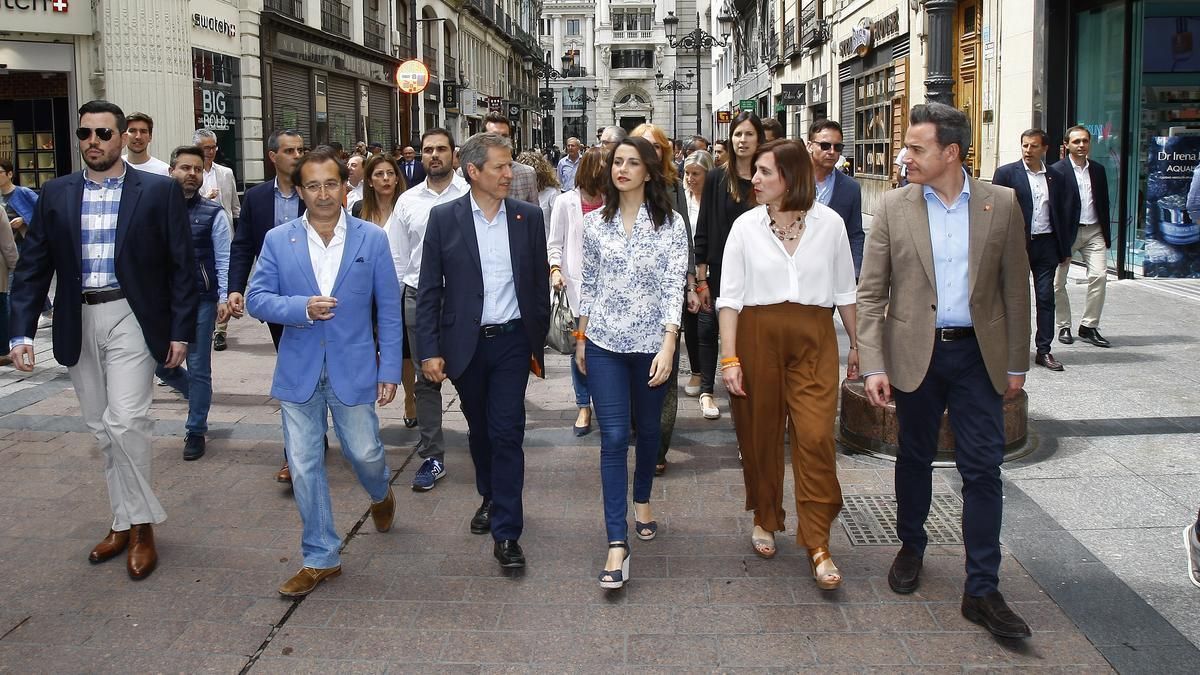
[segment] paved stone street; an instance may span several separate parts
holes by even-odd
[[[776,560],[760,561],[750,549],[751,516],[743,512],[742,480],[723,391],[721,421],[704,421],[694,400],[683,397],[669,471],[655,482],[653,502],[661,528],[657,540],[633,543],[632,582],[623,591],[605,592],[594,581],[605,556],[598,465],[598,432],[577,440],[569,430],[574,414],[566,357],[550,357],[548,381],[530,384],[524,547],[530,562],[523,574],[502,573],[491,556],[491,538],[470,535],[467,524],[478,503],[458,402],[445,390],[449,475],[429,494],[410,491],[416,431],[403,428],[399,403],[381,410],[399,507],[393,531],[378,535],[367,521],[367,499],[343,461],[329,454],[335,515],[345,538],[343,573],[300,601],[282,600],[274,589],[299,568],[299,521],[288,488],[272,481],[282,450],[277,404],[266,394],[274,360],[266,327],[248,319],[231,324],[229,351],[214,355],[216,389],[207,456],[186,464],[180,457],[186,403],[165,387],[156,388],[155,488],[170,517],[156,532],[161,559],[158,571],[142,583],[129,581],[121,558],[93,567],[84,558],[110,524],[100,457],[83,426],[64,369],[42,360],[32,379],[6,368],[0,376],[0,558],[8,580],[0,591],[0,672],[607,672],[700,671],[945,672],[1034,668],[1063,672],[1187,672],[1200,656],[1199,592],[1186,582],[1180,531],[1200,501],[1200,395],[1196,394],[1200,302],[1194,287],[1112,282],[1103,325],[1115,348],[1103,351],[1086,344],[1055,348],[1066,372],[1033,371],[1028,384],[1035,452],[1005,468],[1007,502],[1002,590],[1034,627],[1034,639],[1021,643],[995,640],[959,615],[963,560],[961,546],[931,547],[919,593],[901,597],[888,590],[885,576],[895,547],[851,544],[843,525],[834,528],[832,551],[847,580],[841,591],[817,591],[802,550],[784,536]],[[892,494],[891,464],[882,460],[843,453],[838,469],[846,496]],[[954,470],[937,470],[935,493],[955,494]],[[1071,286],[1072,300],[1082,302],[1082,286]]]

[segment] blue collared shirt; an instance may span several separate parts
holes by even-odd
[[[299,208],[300,200],[298,192],[298,186],[293,185],[292,195],[288,196],[284,196],[279,188],[277,179],[273,180],[274,198],[274,226],[277,227],[283,224],[294,220],[299,217]]]
[[[569,156],[565,156],[558,162],[557,171],[561,190],[565,192],[575,188],[575,178],[581,157],[571,160]]]
[[[115,249],[118,215],[126,172],[115,178],[106,178],[101,182],[93,181],[85,170],[84,175],[84,187],[81,211],[81,244],[82,288],[87,289],[119,288],[115,268]]]
[[[817,201],[824,205],[828,206],[831,199],[835,180],[835,170],[829,173],[824,181],[818,181],[816,184],[816,197]]]
[[[505,323],[521,317],[517,297],[509,241],[506,208],[503,200],[495,217],[490,222],[484,214],[471,193],[470,201],[475,231],[478,243],[484,289],[484,301],[480,325],[492,325]]]
[[[929,185],[923,185],[923,194],[926,201],[932,249],[937,299],[936,328],[973,326],[969,303],[969,275],[968,262],[969,240],[969,210],[970,188],[964,172],[963,189],[953,204],[946,206]]]

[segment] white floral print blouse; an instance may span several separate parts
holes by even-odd
[[[589,317],[586,329],[587,338],[601,348],[618,353],[656,353],[661,349],[665,325],[679,325],[683,303],[688,255],[688,240],[683,218],[673,210],[668,220],[656,231],[647,209],[644,204],[640,209],[630,236],[626,238],[619,208],[611,221],[602,219],[602,208],[585,216],[583,232],[580,315]]]

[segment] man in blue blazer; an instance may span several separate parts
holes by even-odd
[[[331,153],[316,151],[298,160],[293,178],[307,205],[306,214],[267,233],[247,298],[250,315],[283,326],[271,394],[280,401],[287,458],[291,467],[294,496],[303,524],[302,540],[303,568],[278,589],[286,597],[306,596],[323,580],[340,574],[340,536],[335,528],[325,466],[324,443],[328,410],[344,453],[371,499],[370,509],[376,530],[386,533],[393,520],[395,504],[374,404],[383,406],[392,401],[401,378],[402,336],[401,295],[385,233],[376,225],[348,216],[342,206],[349,170]],[[378,312],[375,326],[372,317],[373,307]]]
[[[427,380],[438,383],[449,377],[457,389],[469,429],[469,445],[476,473],[476,487],[483,500],[470,524],[473,534],[493,534],[494,554],[503,568],[523,568],[526,560],[518,542],[523,526],[522,495],[524,468],[525,393],[530,370],[542,377],[544,340],[549,326],[549,273],[543,217],[540,208],[508,197],[512,179],[511,145],[506,138],[493,132],[473,135],[460,149],[460,162],[471,189],[469,194],[431,209],[423,247],[412,350]]]
[[[400,163],[401,173],[404,178],[406,187],[411,187],[423,182],[426,178],[426,171],[420,158],[416,156],[416,150],[411,146],[405,146],[402,151],[402,159]]]
[[[86,170],[50,181],[43,186],[15,273],[11,297],[11,357],[16,368],[29,373],[34,367],[33,339],[53,275],[58,274],[52,347],[55,359],[68,368],[83,417],[106,459],[106,477],[113,519],[108,535],[90,551],[89,562],[100,563],[128,550],[127,571],[133,580],[146,578],[158,563],[152,527],[167,517],[151,486],[153,374],[158,361],[173,369],[185,359],[188,343],[195,339],[197,298],[191,233],[182,189],[171,178],[133,170],[121,158],[127,124],[122,109],[108,101],[95,100],[82,105],[76,135]]]
[[[856,279],[861,269],[865,236],[862,225],[862,211],[861,188],[855,180],[838,170],[836,165],[844,148],[842,128],[838,122],[825,119],[813,122],[808,135],[808,147],[813,163],[818,201],[831,208],[842,217],[847,231],[853,259]]]
[[[1033,278],[1036,303],[1036,363],[1054,371],[1061,371],[1065,368],[1051,353],[1054,331],[1055,310],[1054,277],[1060,263],[1069,262],[1071,241],[1069,231],[1058,219],[1053,204],[1060,199],[1058,193],[1062,185],[1061,179],[1050,175],[1044,162],[1048,146],[1048,135],[1042,129],[1029,129],[1021,135],[1022,159],[997,168],[993,177],[993,184],[1014,189],[1024,218],[1026,246]]]
[[[304,153],[304,142],[300,132],[285,130],[272,134],[268,141],[268,158],[275,168],[276,178],[248,189],[244,196],[235,236],[231,245],[228,281],[228,304],[231,318],[241,318],[245,311],[245,292],[251,269],[262,248],[267,232],[278,226],[292,221],[304,214],[305,204],[292,180],[294,168]],[[282,325],[268,321],[268,326],[277,352],[283,329]],[[292,479],[286,461],[274,477],[277,481],[287,483]],[[221,351],[222,344],[214,339],[214,350]]]

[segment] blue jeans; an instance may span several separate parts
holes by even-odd
[[[571,365],[572,383],[575,395],[576,405],[579,408],[584,408],[591,405],[591,398],[588,387],[587,375],[579,371],[576,360],[572,355],[571,360]]]
[[[197,329],[193,340],[189,342],[186,360],[187,368],[180,367],[169,369],[160,364],[156,370],[156,375],[168,384],[186,395],[189,403],[189,411],[185,427],[189,434],[205,435],[208,429],[208,416],[212,401],[211,350],[212,338],[215,322],[217,302],[201,300],[197,308]]]
[[[331,502],[325,463],[324,441],[327,428],[326,410],[332,413],[334,428],[344,455],[351,465],[359,481],[374,503],[382,500],[388,495],[390,474],[386,461],[385,452],[379,437],[379,424],[373,403],[348,406],[338,400],[323,369],[315,391],[308,401],[301,403],[281,401],[285,450],[291,473],[294,498],[303,523],[301,550],[305,567],[330,568],[340,565],[339,550],[341,539],[334,527]]]
[[[607,536],[609,541],[626,541],[628,532],[627,516],[629,423],[632,415],[638,430],[635,459],[633,498],[636,503],[649,502],[660,441],[660,422],[667,386],[650,387],[648,383],[650,366],[655,355],[647,353],[620,353],[608,351],[588,341],[585,348],[585,354],[588,382],[601,435],[601,475]]]

